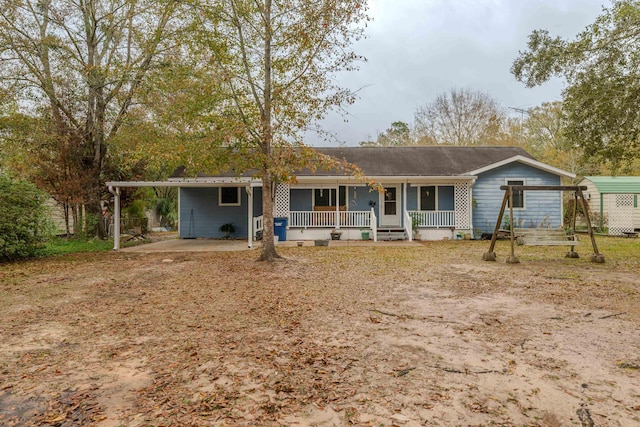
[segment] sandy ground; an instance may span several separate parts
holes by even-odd
[[[607,264],[591,264],[586,256],[576,260],[564,259],[560,248],[520,249],[521,265],[480,261],[487,242],[430,242],[418,247],[295,247],[278,249],[287,258],[270,266],[255,262],[257,251],[230,253],[111,253],[64,257],[0,266],[0,425],[93,426],[239,425],[330,426],[449,426],[464,425],[539,426],[640,426],[640,248],[635,241],[602,241]],[[503,261],[508,249],[501,242],[497,251]]]

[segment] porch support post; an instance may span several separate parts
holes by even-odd
[[[401,207],[402,209],[402,215],[403,221],[407,221],[406,220],[408,216],[407,201],[407,194],[408,180],[402,184],[403,190],[403,199]],[[409,224],[404,224],[405,230],[408,230],[408,241],[413,241],[413,223]]]
[[[109,186],[108,191],[114,195],[114,229],[113,233],[114,243],[113,250],[116,251],[120,249],[120,192],[119,187],[112,188],[114,187]]]
[[[339,215],[340,209],[340,198],[339,185],[337,185],[336,188],[336,205],[335,226],[335,230],[340,229],[340,213]]]
[[[248,248],[252,248],[253,244],[253,192],[251,187],[247,185],[246,190],[248,197]]]
[[[513,187],[509,186],[508,190],[509,208],[509,212],[510,218],[509,216],[510,228],[510,239],[511,255],[507,258],[506,262],[512,264],[519,263],[519,259],[515,255],[514,245],[515,241],[514,228],[513,203]]]
[[[473,195],[472,187],[475,182],[473,182],[468,185],[468,210],[469,222],[469,226],[471,237],[471,238],[475,238],[474,234],[473,215],[473,198],[472,193]],[[454,210],[455,208],[455,202],[454,204]]]

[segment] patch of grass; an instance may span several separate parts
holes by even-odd
[[[113,249],[113,240],[103,240],[96,238],[72,237],[73,238],[59,237],[54,237],[46,242],[45,248],[42,251],[42,256],[56,256],[73,253],[94,252],[103,252]]]
[[[94,237],[53,237],[47,241],[44,248],[40,253],[41,257],[57,256],[76,253],[85,253],[106,252],[113,249],[113,239],[104,240]],[[151,242],[148,238],[141,240],[132,240],[121,244],[121,247],[129,247],[143,244]]]

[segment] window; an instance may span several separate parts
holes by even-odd
[[[390,187],[385,189],[384,198],[384,215],[388,215],[392,216],[397,214],[397,187]]]
[[[454,211],[454,186],[422,186],[419,190],[419,207],[421,211]]]
[[[524,190],[514,190],[512,195],[513,203],[513,209],[524,209],[525,205]],[[505,185],[525,185],[524,179],[520,179],[518,180],[507,180]],[[506,205],[509,207],[509,204]]]
[[[314,206],[331,207],[336,207],[336,188],[331,189],[314,189]],[[340,206],[346,206],[346,186],[340,186],[339,188]]]
[[[420,210],[425,211],[436,211],[436,186],[424,186],[420,188]]]
[[[219,187],[219,206],[240,206],[240,187]]]

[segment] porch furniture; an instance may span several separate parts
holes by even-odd
[[[577,236],[571,232],[568,232],[563,229],[557,228],[515,228],[514,231],[517,243],[522,245],[537,246],[559,246],[563,245],[568,246],[574,246],[579,244]]]
[[[587,205],[583,193],[588,187],[582,186],[538,186],[516,185],[504,185],[499,188],[504,191],[503,201],[498,216],[489,251],[483,254],[483,261],[496,261],[496,255],[494,251],[498,233],[508,203],[509,206],[511,255],[507,258],[506,263],[519,263],[519,259],[515,255],[514,245],[518,237],[525,244],[528,240],[530,245],[567,245],[572,247],[565,257],[578,258],[578,254],[573,249],[578,243],[573,233],[567,234],[561,229],[562,236],[556,232],[548,231],[544,232],[528,231],[526,230],[546,230],[544,229],[514,229],[513,202],[514,192],[531,191],[570,191],[574,193],[574,200],[571,224],[571,229],[575,230],[577,204],[579,200],[585,212],[587,211]],[[591,258],[592,262],[601,263],[605,261],[604,255],[599,253],[588,214],[586,218],[588,232],[594,252]],[[524,234],[519,235],[518,231]]]
[[[319,212],[334,212],[336,211],[336,207],[334,206],[314,206],[312,211]],[[340,206],[339,209],[341,211],[346,211],[346,206]]]

